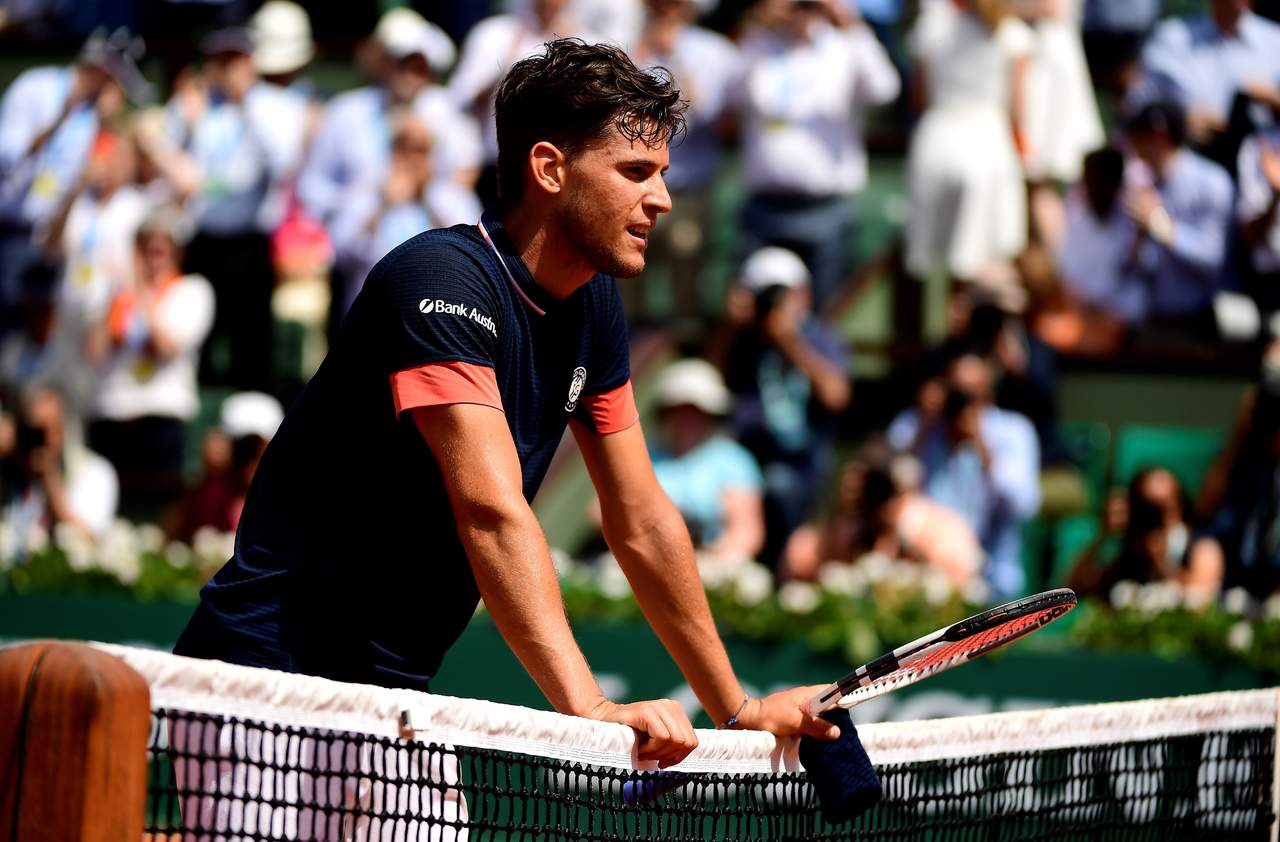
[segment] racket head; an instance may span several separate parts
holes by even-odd
[[[811,701],[810,708],[815,715],[837,705],[850,708],[974,659],[990,651],[1019,639],[1062,617],[1075,607],[1078,598],[1071,589],[1061,588],[1018,599],[986,610],[878,658],[838,682],[843,692],[837,700],[822,702],[830,694],[826,690]]]

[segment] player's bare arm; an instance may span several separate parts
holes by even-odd
[[[677,703],[668,699],[620,705],[605,698],[572,634],[566,618],[556,575],[540,525],[522,494],[520,462],[503,413],[491,407],[472,404],[455,404],[413,409],[414,421],[440,466],[461,539],[485,605],[509,645],[556,711],[630,725],[642,734],[639,757],[666,765],[677,763],[698,744],[690,722]]]
[[[801,710],[816,688],[798,688],[743,702],[746,698],[717,632],[695,564],[692,543],[682,518],[656,481],[640,424],[602,436],[577,423],[570,424],[599,496],[605,538],[631,584],[640,607],[715,723],[723,723],[736,716],[738,726],[768,731],[784,736],[800,733],[825,738],[837,738],[839,729]]]

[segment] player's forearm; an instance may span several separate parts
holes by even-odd
[[[665,647],[680,668],[710,717],[717,723],[724,722],[738,710],[744,695],[716,629],[694,561],[693,548],[683,521],[673,507],[652,511],[650,517],[630,528],[606,531],[606,539],[627,576],[639,605]]]
[[[556,711],[585,717],[604,697],[572,633],[564,611],[559,585],[543,534],[534,516],[526,507],[526,512],[506,514],[492,512],[482,516],[460,520],[459,531],[487,609],[505,640]]]

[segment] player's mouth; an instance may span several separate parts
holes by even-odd
[[[642,248],[646,248],[649,232],[652,226],[632,226],[627,228],[628,235]]]

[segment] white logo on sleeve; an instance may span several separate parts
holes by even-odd
[[[565,406],[565,412],[572,413],[575,409],[585,383],[587,372],[585,367],[579,366],[573,372],[572,380],[570,386],[568,400]]]
[[[480,312],[477,308],[461,303],[450,303],[442,299],[434,299],[424,298],[419,302],[418,309],[424,315],[440,314],[445,315],[451,315],[466,318],[484,328],[496,338],[497,336],[496,323],[493,318]]]

